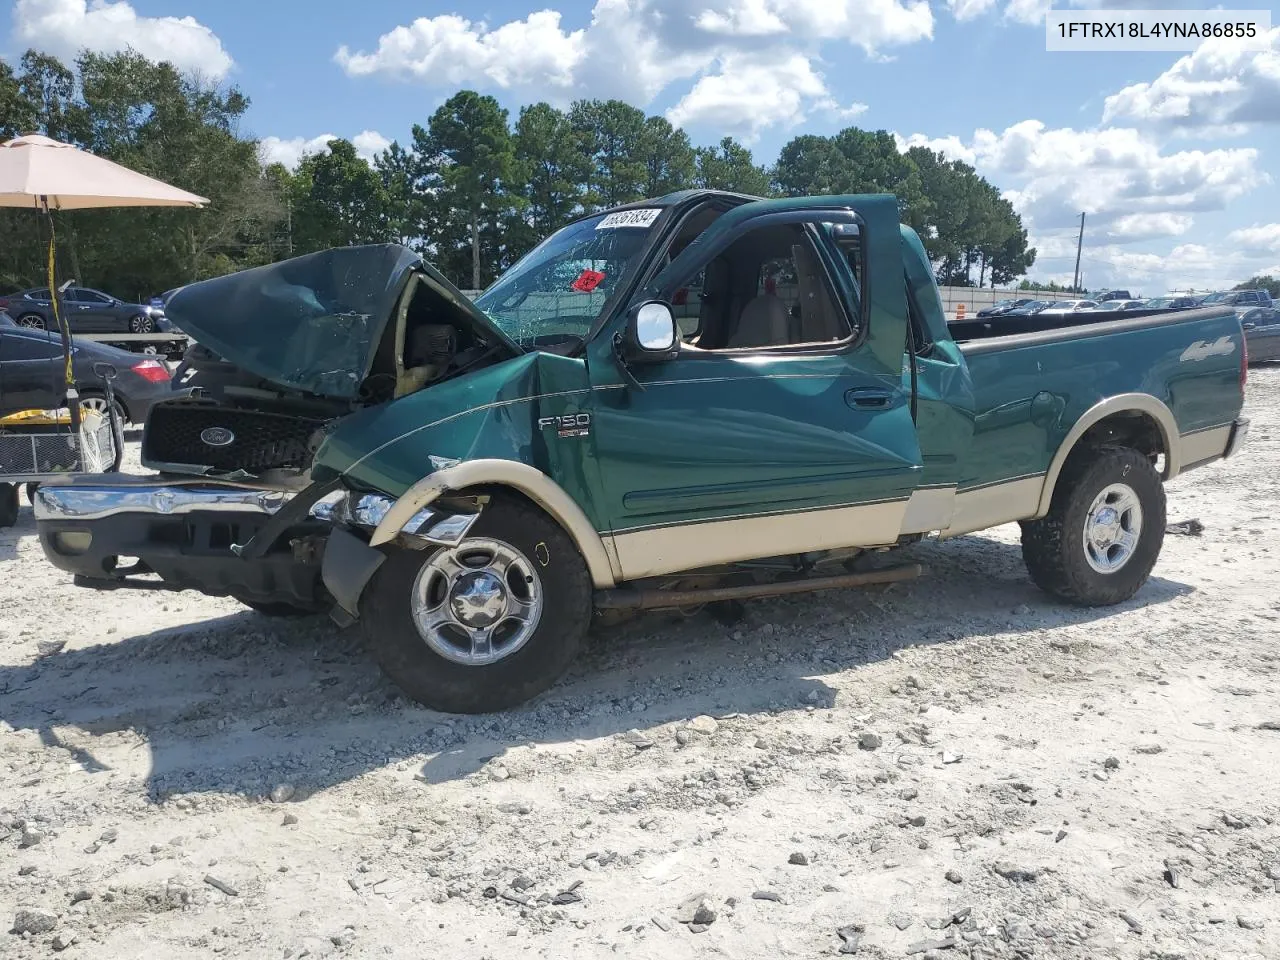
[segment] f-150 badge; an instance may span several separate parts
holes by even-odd
[[[538,424],[541,429],[555,429],[559,438],[587,437],[590,431],[591,415],[586,413],[559,416],[545,417],[539,419]]]
[[[1180,361],[1198,361],[1217,356],[1229,356],[1235,352],[1235,345],[1230,336],[1224,335],[1212,343],[1201,340],[1195,342],[1187,347],[1180,356]]]

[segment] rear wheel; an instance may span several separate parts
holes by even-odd
[[[1161,550],[1165,530],[1166,498],[1161,479],[1150,459],[1131,448],[1107,446],[1074,453],[1060,476],[1049,513],[1042,519],[1022,522],[1022,554],[1033,581],[1045,591],[1071,603],[1086,606],[1114,605],[1131,598],[1147,581]]]
[[[19,511],[19,494],[17,485],[5,482],[0,484],[0,528],[10,527],[17,523]]]
[[[154,332],[155,328],[155,324],[153,318],[140,314],[130,319],[128,324],[130,332],[138,334],[148,334]]]
[[[457,545],[422,552],[394,546],[366,590],[362,603],[361,629],[381,669],[410,697],[423,705],[446,712],[477,713],[501,710],[520,704],[553,685],[576,657],[590,626],[592,587],[585,562],[571,539],[555,521],[526,501],[499,495],[492,499],[466,539]]]

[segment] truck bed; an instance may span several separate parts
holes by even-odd
[[[1069,330],[1074,331],[1107,324],[1107,330],[1114,330],[1113,324],[1118,321],[1149,320],[1155,317],[1166,318],[1172,315],[1195,315],[1201,317],[1213,315],[1204,311],[1214,308],[1202,308],[1195,310],[1173,310],[1087,311],[1069,314],[1042,314],[990,317],[948,322],[948,330],[958,343],[1022,334]]]
[[[1229,308],[1203,308],[1090,323],[1062,324],[1052,328],[970,340],[958,344],[971,375],[974,399],[974,432],[959,490],[980,488],[997,478],[1025,477],[1027,498],[1039,498],[1040,481],[1069,430],[1091,407],[1108,398],[1151,396],[1177,417],[1163,443],[1176,447],[1175,473],[1223,455],[1239,404],[1242,338],[1238,319]],[[1009,518],[1035,514],[1035,502],[1019,503],[1016,489],[1009,485],[1002,491]],[[1147,358],[1141,363],[1132,362],[1133,356]]]

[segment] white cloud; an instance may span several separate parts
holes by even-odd
[[[1117,120],[1148,124],[1181,131],[1223,135],[1242,133],[1255,124],[1280,123],[1280,26],[1269,31],[1267,49],[1245,50],[1227,40],[1207,40],[1150,83],[1134,84],[1105,99],[1104,122]]]
[[[1189,214],[1164,212],[1160,213],[1138,213],[1119,216],[1112,221],[1107,231],[1107,235],[1121,242],[1130,242],[1156,238],[1181,236],[1189,231],[1194,224],[1194,217]]]
[[[372,52],[341,46],[334,58],[350,76],[383,75],[445,88],[461,84],[515,91],[528,99],[543,97],[562,104],[577,97],[617,97],[645,106],[671,85],[694,81],[672,112],[718,128],[758,131],[773,123],[790,123],[821,108],[846,117],[857,114],[857,104],[842,112],[832,103],[815,67],[818,47],[828,40],[859,46],[869,57],[880,57],[882,48],[931,39],[934,19],[925,0],[595,0],[588,26],[566,30],[559,11],[547,9],[497,26],[451,14],[421,18],[383,34]],[[779,94],[781,103],[759,101],[754,108],[765,120],[745,119],[743,99],[728,85],[744,79],[761,95]]]
[[[572,82],[574,69],[584,57],[584,30],[567,33],[560,28],[561,13],[546,9],[491,30],[482,22],[474,23],[454,14],[417,19],[407,26],[399,26],[382,36],[374,53],[352,53],[345,44],[335,53],[335,59],[352,77],[377,73],[423,80],[437,86],[475,83],[478,74],[500,89],[538,84],[567,88]]]
[[[748,143],[754,142],[764,129],[775,126],[789,127],[798,124],[815,111],[827,111],[843,119],[850,119],[867,110],[866,105],[857,103],[841,108],[832,98],[822,77],[815,72],[809,57],[796,53],[780,61],[762,63],[735,56],[726,57],[719,63],[719,72],[701,77],[681,100],[666,113],[667,119],[675,126],[706,126],[741,138]]]
[[[291,170],[295,169],[304,156],[327,151],[329,142],[339,138],[336,134],[326,133],[312,138],[297,137],[285,139],[274,136],[268,136],[261,139],[259,147],[260,161],[265,165],[279,163]],[[391,141],[377,131],[365,130],[350,139],[358,155],[367,161],[372,161],[375,156],[390,146]]]
[[[1263,225],[1257,225],[1232,231],[1227,238],[1228,242],[1236,245],[1245,251],[1258,252],[1280,253],[1280,223],[1272,223]]]
[[[13,11],[13,37],[19,44],[34,47],[70,60],[84,48],[99,53],[112,53],[131,48],[154,62],[169,61],[180,69],[197,71],[214,80],[226,77],[234,64],[219,38],[209,29],[191,17],[141,17],[129,3],[97,0],[18,0]]]
[[[383,152],[391,145],[392,141],[377,131],[365,130],[352,138],[352,143],[358,155],[369,161],[373,160],[376,155]]]
[[[1151,236],[1153,228],[1163,225],[1174,236],[1185,221],[1171,216],[1219,209],[1270,179],[1258,166],[1258,150],[1249,148],[1164,152],[1154,139],[1131,128],[1076,129],[1047,127],[1038,120],[1026,120],[997,133],[980,128],[967,143],[954,138],[932,139],[918,135],[898,139],[903,147],[923,143],[972,165],[1002,187],[1019,212],[1045,230],[1071,225],[1083,210],[1099,226],[1133,231],[1138,224]]]

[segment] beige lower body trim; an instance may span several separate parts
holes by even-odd
[[[735,518],[646,529],[616,534],[611,540],[621,568],[623,581],[746,560],[846,547],[888,545],[897,541],[909,501],[900,500],[791,513]]]
[[[1043,475],[1029,477],[956,493],[955,508],[949,525],[939,533],[939,539],[945,539],[1014,521],[1036,516],[1045,479]]]
[[[905,512],[900,533],[904,535],[930,532],[940,530],[947,527],[954,513],[956,492],[954,487],[920,489],[912,493]]]
[[[1220,426],[1181,435],[1180,441],[1183,470],[1222,457],[1229,443],[1232,425],[1227,424]]]

